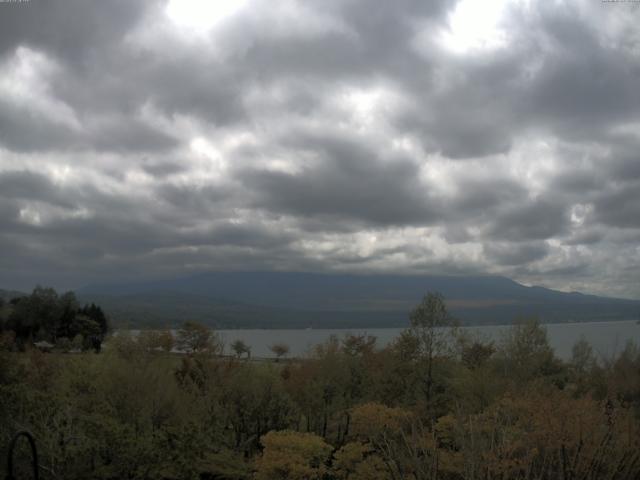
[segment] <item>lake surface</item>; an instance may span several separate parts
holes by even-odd
[[[276,343],[286,343],[290,348],[290,357],[299,357],[307,355],[312,347],[327,340],[332,334],[342,338],[346,333],[371,335],[377,337],[377,346],[382,348],[398,336],[402,329],[398,328],[373,328],[371,329],[318,329],[302,330],[298,329],[286,330],[218,330],[226,344],[225,353],[230,353],[229,345],[236,339],[241,339],[252,348],[252,357],[265,357],[270,358],[274,356],[269,347]],[[583,337],[591,344],[596,354],[603,358],[609,358],[621,352],[630,339],[640,345],[640,324],[633,320],[627,321],[578,323],[545,324],[550,343],[559,358],[570,359],[573,345]],[[463,327],[473,335],[480,335],[482,338],[499,342],[504,332],[510,328],[508,325],[492,326]]]

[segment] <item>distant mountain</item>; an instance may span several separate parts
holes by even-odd
[[[403,326],[408,323],[408,313],[427,291],[437,291],[443,294],[452,314],[466,324],[486,324],[509,323],[518,318],[536,317],[545,322],[563,322],[632,319],[639,318],[640,301],[616,299],[578,293],[566,293],[540,287],[526,287],[505,277],[487,276],[443,276],[351,275],[273,272],[212,272],[181,278],[130,284],[91,285],[77,291],[80,301],[93,301],[104,307],[117,325],[150,326],[174,325],[186,319],[202,321],[220,328],[340,328]]]
[[[17,291],[0,289],[0,298],[7,301],[17,297],[21,297],[27,295],[25,293]]]

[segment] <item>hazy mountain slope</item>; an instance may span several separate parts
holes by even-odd
[[[14,298],[23,296],[28,295],[24,293],[17,291],[0,289],[0,298],[7,301]]]
[[[183,278],[142,283],[88,286],[78,291],[80,299],[96,301],[105,307],[119,323],[154,325],[165,323],[174,324],[188,318],[209,322],[223,327],[315,327],[394,326],[406,324],[408,312],[427,291],[439,291],[444,295],[453,314],[466,323],[506,323],[523,316],[535,316],[544,321],[581,321],[636,318],[640,312],[640,301],[616,299],[556,291],[540,287],[526,287],[505,277],[475,276],[438,276],[346,275],[272,272],[214,272]]]

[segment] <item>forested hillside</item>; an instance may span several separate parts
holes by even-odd
[[[597,358],[586,342],[575,344],[570,362],[557,360],[547,342],[545,329],[535,322],[518,323],[496,344],[462,335],[454,326],[439,296],[430,294],[412,311],[404,334],[388,347],[379,349],[373,336],[337,336],[316,347],[308,358],[255,363],[239,347],[237,357],[220,357],[220,343],[214,331],[194,323],[186,324],[175,340],[187,355],[170,354],[174,339],[165,332],[148,332],[134,338],[124,334],[110,339],[101,354],[47,354],[34,350],[18,353],[6,334],[0,344],[0,445],[4,448],[14,431],[27,428],[34,433],[40,451],[41,479],[156,479],[367,480],[578,479],[631,479],[640,476],[640,349],[631,343],[615,358]]]
[[[482,276],[408,275],[359,275],[282,272],[210,272],[187,277],[128,284],[124,283],[88,286],[78,290],[79,298],[87,302],[95,302],[107,308],[116,324],[127,326],[162,326],[179,323],[187,317],[220,328],[322,328],[402,327],[406,321],[406,314],[426,291],[439,291],[447,298],[450,312],[463,323],[471,325],[490,324],[507,324],[524,317],[535,317],[546,323],[637,319],[640,315],[640,301],[610,298],[582,294],[562,292],[540,287],[527,287],[505,277]]]

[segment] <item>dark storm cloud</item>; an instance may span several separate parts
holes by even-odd
[[[563,243],[566,245],[590,245],[595,244],[601,241],[605,238],[605,233],[599,229],[597,230],[591,230],[593,231],[585,230],[580,232],[566,239],[563,239]]]
[[[509,48],[499,53],[468,57],[461,61],[455,57],[444,62],[432,52],[425,53],[427,68],[436,67],[447,76],[441,81],[444,85],[434,96],[433,89],[407,83],[421,104],[419,109],[402,117],[402,127],[416,130],[425,143],[425,148],[441,152],[448,157],[462,159],[508,152],[514,137],[520,133],[540,130],[574,140],[590,140],[605,135],[608,128],[621,122],[638,120],[640,108],[640,93],[636,87],[640,69],[632,46],[628,48],[607,46],[602,32],[579,11],[580,2],[551,5],[543,2],[533,2],[527,14],[511,15],[509,32],[512,37]],[[602,15],[597,6],[590,6],[594,15]],[[621,35],[616,41],[625,42]]]
[[[243,86],[247,78],[240,75],[233,68],[215,61],[205,61],[195,52],[189,52],[192,56],[168,59],[160,57],[146,70],[139,72],[138,84],[150,87],[148,98],[169,116],[187,112],[217,124],[224,124],[236,122],[247,118],[242,102]]]
[[[501,178],[497,177],[483,178],[461,177],[457,184],[458,192],[452,203],[451,207],[455,207],[459,216],[465,219],[472,215],[482,214],[484,212],[492,211],[502,205],[511,205],[520,201],[527,196],[527,189],[520,183],[514,180],[505,178]]]
[[[0,172],[0,197],[6,200],[35,200],[65,207],[73,207],[73,201],[70,197],[68,191],[66,192],[54,185],[51,181],[49,177],[43,174],[24,170],[20,171]]]
[[[178,142],[175,137],[140,122],[124,117],[116,117],[94,126],[84,126],[77,129],[57,122],[53,119],[47,119],[37,113],[21,111],[10,105],[4,104],[0,99],[0,143],[15,151],[34,152],[44,152],[54,150],[78,150],[152,152],[162,152],[177,146]]]
[[[21,111],[5,99],[0,99],[0,142],[7,147],[17,151],[32,151],[63,147],[74,141],[74,133],[68,126],[57,124],[30,112]]]
[[[556,8],[541,2],[538,9],[540,16],[540,29],[535,36],[537,42],[545,41],[549,46],[545,49],[540,70],[533,78],[531,84],[530,107],[543,121],[563,130],[569,135],[580,137],[603,132],[603,127],[623,121],[637,119],[640,100],[636,79],[640,71],[633,49],[621,45],[617,48],[608,46],[597,26],[590,23],[569,4]],[[624,31],[614,40],[623,43],[628,40],[623,36],[632,33]]]
[[[105,125],[100,125],[94,128],[90,135],[89,145],[97,150],[121,152],[163,152],[171,149],[177,146],[178,142],[176,138],[142,123],[122,118],[116,118]]]
[[[516,241],[535,240],[544,240],[562,234],[568,227],[569,220],[563,205],[541,200],[536,200],[525,204],[508,206],[504,213],[499,214],[490,231],[493,237]]]
[[[185,165],[184,165],[177,161],[172,161],[172,160],[156,162],[147,158],[142,164],[141,167],[146,173],[155,177],[161,178],[186,171]]]
[[[418,166],[408,159],[396,159],[390,162],[378,158],[379,153],[347,138],[326,137],[313,135],[295,139],[294,143],[301,154],[304,147],[319,156],[315,164],[297,173],[286,173],[256,169],[240,172],[240,177],[244,184],[258,195],[257,207],[288,212],[296,215],[337,217],[379,225],[394,225],[432,223],[439,215],[429,204],[428,195],[417,180]]]
[[[121,254],[127,256],[147,253],[151,251],[174,250],[187,250],[205,247],[234,246],[240,248],[266,249],[286,246],[291,240],[291,236],[283,232],[274,231],[259,225],[235,225],[224,222],[220,222],[208,229],[203,230],[168,232],[157,223],[134,221],[124,218],[109,218],[105,216],[86,221],[64,220],[40,229],[38,234],[43,238],[48,238],[57,243],[64,240],[67,249],[75,253],[88,246],[81,240],[88,235],[94,235],[98,238],[90,248],[82,254],[83,258],[100,258],[106,251],[110,254]]]
[[[478,61],[461,62],[455,59],[450,65],[441,66],[442,58],[434,57],[420,62],[428,68],[438,67],[438,75],[446,77],[438,79],[439,86],[436,94],[422,82],[406,80],[417,102],[416,108],[401,115],[398,120],[400,127],[415,131],[422,140],[425,150],[440,151],[444,156],[454,159],[477,158],[509,151],[514,133],[525,125],[519,110],[523,95],[527,94],[521,79],[521,58],[511,53],[505,57],[485,57]]]
[[[199,187],[188,185],[162,184],[156,188],[156,196],[181,211],[188,211],[198,216],[202,215],[206,215],[207,212],[219,210],[223,207],[224,201],[229,199],[234,194],[234,190],[225,185],[214,185]]]
[[[550,189],[563,194],[572,194],[585,195],[603,188],[603,181],[606,179],[601,176],[595,176],[593,171],[570,171],[565,174],[557,176],[551,183]]]
[[[278,78],[289,75],[301,76],[315,82],[319,78],[324,81],[333,82],[348,79],[359,81],[382,76],[397,77],[402,81],[413,75],[423,75],[422,69],[415,66],[421,62],[419,56],[408,48],[417,22],[423,21],[433,23],[443,19],[453,2],[444,1],[422,2],[411,0],[391,3],[379,0],[368,2],[325,2],[318,4],[311,2],[299,2],[313,12],[333,15],[344,27],[329,30],[315,36],[295,39],[290,35],[259,36],[251,43],[239,65],[262,76]],[[249,22],[239,19],[237,27],[252,26]]]
[[[618,188],[612,189],[614,191],[605,192],[599,195],[595,203],[595,213],[597,220],[606,225],[623,228],[640,228],[640,182],[628,184]]]
[[[0,3],[0,247],[0,282],[37,282],[58,277],[69,285],[80,285],[100,277],[122,278],[124,270],[140,276],[169,275],[200,269],[332,270],[455,273],[498,273],[555,287],[639,297],[637,244],[640,238],[640,136],[640,102],[637,22],[640,9],[592,2],[506,2],[501,19],[486,29],[499,28],[506,40],[497,46],[478,42],[458,51],[441,39],[458,34],[450,20],[473,2],[403,0],[399,2],[351,0],[273,2],[250,0],[234,14],[202,31],[177,23],[166,14],[167,1],[32,0],[21,4]],[[483,10],[462,27],[462,34],[471,34],[486,21]]]
[[[533,261],[539,260],[546,256],[549,252],[548,246],[544,243],[509,244],[500,242],[501,243],[490,243],[485,245],[484,249],[488,257],[500,265],[514,266],[523,265]]]
[[[3,7],[0,17],[0,53],[8,53],[18,45],[28,45],[47,50],[57,57],[80,68],[89,68],[93,62],[92,58],[115,46],[140,19],[143,14],[151,5],[160,3],[154,0],[143,0],[132,2],[125,0],[115,0],[107,2],[96,0],[32,0]]]
[[[607,139],[610,150],[603,160],[603,166],[608,167],[604,171],[605,178],[610,178],[617,182],[623,183],[640,181],[640,138],[636,135],[627,134],[622,134],[610,135]]]
[[[612,167],[611,169],[616,179],[623,182],[640,181],[640,151],[638,151],[633,155],[623,155],[613,160]]]
[[[86,1],[33,0],[3,7],[0,17],[0,50],[5,60],[23,48],[30,52],[43,53],[56,67],[49,75],[49,89],[56,100],[78,117],[79,123],[75,127],[60,121],[56,112],[30,111],[11,102],[11,98],[0,99],[0,142],[12,149],[20,151],[35,151],[81,149],[127,151],[159,151],[171,148],[178,143],[173,136],[136,119],[133,115],[144,99],[140,94],[145,85],[134,85],[135,78],[127,78],[134,61],[126,51],[124,37],[150,12],[164,2],[145,0],[133,3],[117,0],[112,2]],[[125,95],[124,91],[137,90],[135,95]],[[122,64],[125,57],[129,62]]]

